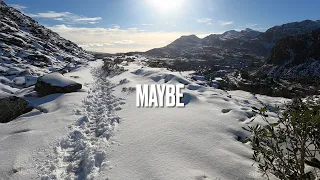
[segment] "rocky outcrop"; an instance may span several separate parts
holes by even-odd
[[[307,61],[311,59],[320,60],[320,28],[316,30],[315,30],[311,33],[295,36],[290,36],[279,40],[276,44],[272,49],[268,60],[268,64],[274,64],[278,65],[287,64],[289,63],[294,65],[298,65]]]
[[[12,96],[8,97],[0,99],[0,123],[6,123],[11,121],[19,116],[23,114],[27,111],[27,107],[29,103],[25,100],[21,98],[15,96]]]
[[[81,84],[67,78],[62,75],[63,74],[57,73],[51,73],[46,75],[45,75],[37,79],[37,83],[35,85],[35,89],[34,89],[38,94],[38,96],[45,96],[50,94],[59,93],[66,93],[75,92],[82,88],[82,86]]]
[[[309,33],[303,34],[304,35],[291,36],[281,39],[280,39],[272,49],[267,64],[263,69],[269,76],[276,77],[298,78],[305,77],[313,77],[320,78],[320,28]]]
[[[286,37],[291,36],[293,36],[301,34],[309,33],[314,30],[320,28],[320,20],[313,21],[311,20],[303,20],[305,21],[297,22],[293,22],[284,24],[279,26],[275,26],[269,29],[258,37],[260,39],[268,43],[275,43],[279,40]]]

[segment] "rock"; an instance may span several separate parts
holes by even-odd
[[[280,39],[271,50],[270,56],[267,61],[267,63],[261,70],[270,77],[293,79],[301,81],[303,79],[304,82],[307,79],[315,78],[317,83],[319,82],[320,74],[320,28],[315,30],[310,33],[303,34],[295,36],[289,36],[285,38]]]
[[[0,123],[6,123],[11,121],[21,115],[27,112],[28,101],[25,100],[21,98],[15,96],[12,96],[8,97],[0,99]]]
[[[82,86],[81,84],[67,78],[62,75],[62,74],[56,72],[54,73],[47,74],[37,79],[37,83],[35,85],[35,89],[34,89],[38,94],[40,96],[45,96],[50,94],[59,93],[66,93],[75,92],[83,87]]]

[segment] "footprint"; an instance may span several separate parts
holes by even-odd
[[[78,76],[69,76],[72,78],[77,79],[81,77]]]
[[[226,98],[222,98],[224,101],[229,102],[230,100]]]
[[[235,135],[235,140],[240,141],[241,142],[245,140],[247,136],[245,133],[239,131],[235,131],[233,134]]]
[[[233,109],[222,109],[221,112],[223,113],[227,113],[231,111]]]
[[[203,180],[207,179],[207,176],[206,175],[203,175],[195,177],[196,180]]]
[[[28,132],[32,130],[30,129],[21,129],[23,130],[18,130],[11,133],[13,135],[14,134],[18,134]]]
[[[229,131],[233,136],[233,138],[237,141],[241,142],[247,138],[247,133],[242,131],[231,129]]]

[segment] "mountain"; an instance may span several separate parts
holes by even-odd
[[[184,56],[194,52],[194,53],[201,52],[202,50],[198,48],[201,48],[201,39],[199,38],[195,35],[191,35],[187,36],[182,36],[171,43],[165,47],[161,48],[156,48],[151,50],[146,53],[150,55],[163,56]]]
[[[202,39],[201,39],[194,35],[186,36],[182,36],[173,42],[166,46],[162,48],[158,48],[150,50],[145,53],[148,55],[160,56],[187,57],[211,57],[215,55],[219,55],[219,52],[227,53],[223,51],[227,48],[231,49],[234,48],[241,48],[241,43],[242,43],[256,37],[261,34],[261,32],[255,31],[248,28],[247,29],[240,31],[231,30],[226,32],[222,34],[212,34]]]
[[[275,26],[269,29],[264,33],[259,36],[259,39],[269,43],[275,43],[280,39],[285,37],[290,36],[307,33],[311,32],[313,30],[320,28],[320,20],[313,21],[311,20],[306,20],[299,22],[295,22],[284,24],[280,26]]]
[[[271,50],[269,60],[268,58],[267,63],[263,69],[269,76],[276,77],[298,78],[305,77],[315,77],[320,78],[320,28],[309,33],[293,36],[289,36],[285,38],[280,39]]]
[[[275,26],[269,29],[264,33],[247,28],[247,29],[241,31],[231,30],[226,32],[222,34],[212,34],[202,39],[197,38],[196,39],[194,35],[190,36],[183,36],[176,40],[172,43],[162,48],[153,49],[146,52],[147,55],[156,56],[189,57],[196,58],[200,58],[204,57],[209,58],[220,56],[220,57],[228,53],[227,57],[232,56],[232,54],[253,54],[259,56],[268,57],[270,51],[276,42],[280,39],[285,37],[290,36],[301,34],[308,33],[315,29],[320,28],[320,21],[305,20],[305,21],[289,23],[279,26]]]
[[[39,24],[39,23],[15,9],[6,5],[3,1],[0,1],[0,99],[10,96],[16,96],[23,97],[28,93],[31,97],[33,93],[33,87],[36,83],[38,77],[51,72],[58,72],[65,73],[88,63],[88,60],[93,59],[93,55],[88,53],[74,43],[61,37],[56,33]]]
[[[85,51],[74,43],[61,37],[56,33],[46,28],[14,8],[8,6],[2,1],[0,5],[0,70],[1,74],[11,74],[7,70],[11,68],[27,69],[31,74],[36,73],[34,69],[42,69],[43,72],[59,70],[67,66],[74,66],[80,63],[86,62],[88,60],[93,58],[93,56]]]
[[[254,38],[260,35],[261,34],[262,34],[261,32],[253,30],[249,28],[246,28],[246,29],[239,31],[233,30],[227,31],[220,36],[219,37],[221,40],[234,39],[249,40]]]

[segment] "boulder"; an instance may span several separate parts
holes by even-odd
[[[1,98],[0,101],[0,123],[6,123],[11,121],[21,115],[27,112],[28,108],[27,107],[29,103],[25,100],[21,98],[15,96],[11,96],[9,97]]]
[[[35,89],[34,89],[38,94],[40,96],[45,96],[50,94],[59,93],[66,93],[75,92],[83,87],[82,86],[81,84],[67,78],[62,75],[62,74],[56,72],[54,73],[50,73],[38,78],[36,83],[35,85]]]

